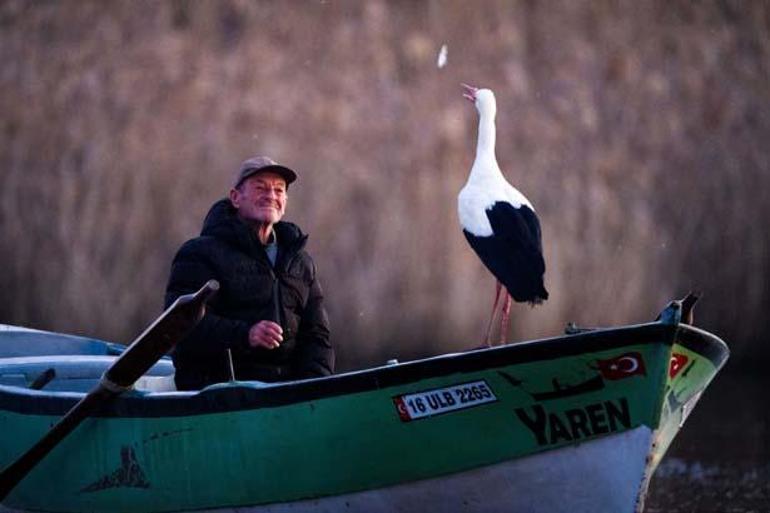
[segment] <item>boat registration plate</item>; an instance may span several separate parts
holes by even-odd
[[[484,379],[442,388],[402,395],[393,397],[393,401],[401,421],[406,422],[469,408],[497,401],[497,397]]]

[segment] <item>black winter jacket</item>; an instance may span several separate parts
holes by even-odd
[[[198,389],[212,383],[227,381],[230,377],[226,349],[231,349],[236,380],[279,381],[329,375],[334,369],[334,353],[329,341],[328,317],[323,305],[323,294],[312,259],[304,249],[307,238],[295,224],[281,221],[273,226],[278,245],[278,255],[273,268],[263,246],[252,229],[238,218],[229,200],[223,199],[213,205],[204,222],[201,235],[183,244],[173,261],[165,298],[166,307],[179,296],[195,291],[211,278],[220,282],[220,289],[209,304],[205,316],[190,335],[177,345],[172,355],[176,369],[176,385],[181,390]],[[262,320],[273,320],[283,328],[283,341],[277,349],[251,348],[248,343],[249,327]]]

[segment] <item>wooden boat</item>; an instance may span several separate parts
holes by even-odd
[[[385,512],[640,512],[654,470],[697,400],[729,356],[726,344],[711,333],[680,322],[680,303],[673,302],[656,322],[602,329],[580,330],[563,336],[441,356],[316,379],[276,384],[233,382],[215,385],[198,392],[170,391],[168,375],[145,376],[132,391],[117,397],[77,428],[24,478],[3,501],[0,511],[91,512],[169,512],[197,510],[223,512],[325,512],[348,511]],[[12,462],[83,396],[83,383],[95,383],[114,357],[92,355],[87,366],[71,356],[0,359],[0,466]],[[59,375],[41,390],[27,388],[48,365]],[[160,361],[157,375],[170,370],[170,362]]]

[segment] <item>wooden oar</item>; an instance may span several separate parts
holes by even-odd
[[[181,339],[187,335],[203,316],[206,302],[219,289],[219,285],[215,280],[211,280],[195,293],[179,297],[173,304],[140,335],[131,344],[111,366],[106,370],[98,384],[63,417],[30,449],[0,473],[0,502],[4,499],[27,474],[54,448],[85,419],[114,397],[131,388],[135,381],[145,373]]]

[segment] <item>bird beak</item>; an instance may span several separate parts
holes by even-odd
[[[475,102],[478,88],[462,83],[461,85],[465,91],[462,96],[472,102]]]

